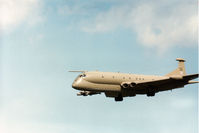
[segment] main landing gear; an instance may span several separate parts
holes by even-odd
[[[147,96],[149,97],[152,96],[150,97],[155,96],[156,91],[155,90],[153,87],[149,87],[148,89]]]
[[[148,92],[147,95],[149,97],[155,96],[155,92]]]
[[[115,101],[123,101],[123,98],[121,94],[119,95],[117,96],[119,97],[115,97]]]

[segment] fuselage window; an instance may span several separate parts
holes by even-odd
[[[138,80],[138,78],[135,79]]]
[[[104,78],[103,74],[102,77],[103,78]]]

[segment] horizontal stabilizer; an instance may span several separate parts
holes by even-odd
[[[188,81],[189,84],[199,83],[199,81]]]
[[[183,80],[184,79],[188,81],[193,79],[198,78],[199,74],[189,74],[191,75],[187,75],[183,76]]]

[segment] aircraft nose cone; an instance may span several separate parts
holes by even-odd
[[[72,88],[76,89],[80,89],[81,87],[81,83],[82,79],[78,79],[74,81],[72,85]]]
[[[76,82],[73,82],[72,87],[73,88],[77,88],[77,86]]]
[[[80,82],[74,81],[72,85],[72,88],[76,89],[80,88],[79,83]]]

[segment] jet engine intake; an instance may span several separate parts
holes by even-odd
[[[121,87],[125,89],[130,87],[130,84],[128,83],[123,83],[122,82]]]
[[[125,89],[128,88],[132,88],[136,86],[137,84],[133,82],[129,83],[131,82],[126,82],[124,83],[123,84],[122,82],[121,87]]]
[[[137,84],[133,82],[131,83],[130,84],[131,89],[132,88],[136,86]]]

